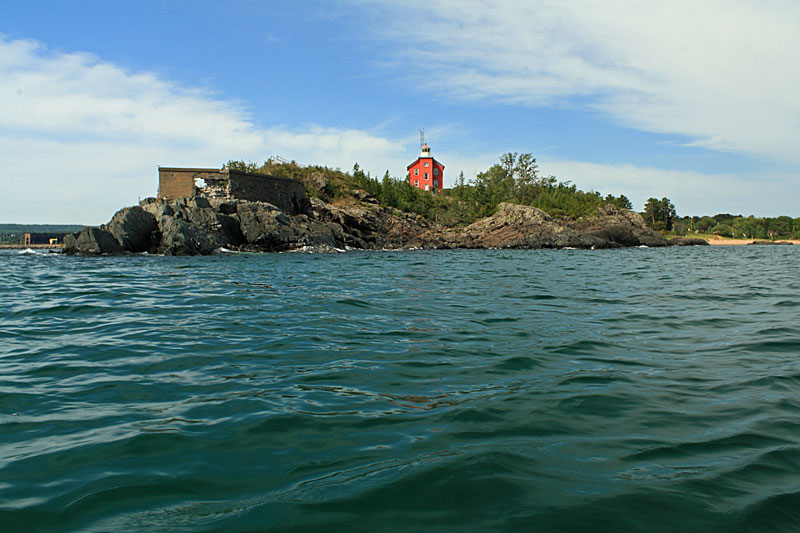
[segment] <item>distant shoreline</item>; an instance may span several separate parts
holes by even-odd
[[[757,241],[762,242],[766,240],[752,239],[739,239],[721,238],[714,238],[706,239],[710,245],[719,246],[728,246],[751,245]],[[40,249],[60,249],[64,246],[60,244],[33,244],[29,245],[19,244],[0,244],[0,250],[4,249],[9,250]],[[791,240],[781,239],[776,243],[790,243],[794,245],[800,245],[800,240]]]
[[[62,244],[31,244],[27,245],[23,244],[0,244],[0,249],[51,249],[62,249]]]

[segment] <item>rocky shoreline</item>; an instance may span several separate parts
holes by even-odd
[[[350,249],[372,250],[385,249],[521,248],[525,249],[554,248],[598,249],[641,246],[658,247],[675,244],[709,244],[700,238],[674,244],[648,228],[639,214],[608,205],[595,217],[569,221],[559,220],[534,207],[503,203],[493,215],[462,228],[447,228],[418,216],[377,205],[366,199],[337,205],[313,198],[303,213],[289,214],[268,203],[239,200],[215,200],[202,197],[167,199],[147,198],[138,205],[121,209],[104,226],[87,228],[65,237],[63,252],[69,254],[96,255],[134,253],[173,255],[208,255],[220,250],[266,252],[302,250],[333,252]]]

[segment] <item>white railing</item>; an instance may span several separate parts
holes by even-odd
[[[290,161],[280,156],[276,155],[270,157],[269,162],[275,164],[293,164],[299,167],[303,168],[307,167],[307,165],[299,163],[295,161]]]

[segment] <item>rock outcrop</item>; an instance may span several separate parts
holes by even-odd
[[[627,247],[638,246],[659,247],[668,246],[669,242],[664,236],[648,228],[641,215],[631,211],[618,209],[614,206],[609,204],[602,208],[599,217],[579,220],[569,225],[573,228],[608,242],[611,247]]]
[[[106,230],[113,235],[124,251],[136,253],[148,251],[159,241],[159,228],[155,216],[151,213],[146,211],[139,206],[132,206],[118,211],[106,226]]]
[[[669,246],[708,246],[709,242],[705,239],[694,237],[677,237],[669,240]]]
[[[419,216],[376,205],[370,197],[355,198],[340,205],[325,202],[320,198],[311,199],[309,213],[289,214],[268,203],[239,200],[192,197],[169,200],[150,198],[116,213],[109,223],[98,228],[84,228],[81,232],[65,237],[64,253],[89,254],[151,253],[167,255],[208,255],[220,250],[276,252],[303,249],[330,251],[346,249],[471,248],[611,248],[627,246],[665,246],[671,243],[647,227],[639,214],[607,207],[597,217],[568,222],[560,221],[534,207],[502,203],[495,214],[463,228],[446,228]]]
[[[502,203],[494,215],[477,221],[456,233],[453,243],[458,247],[471,248],[606,248],[613,245],[601,238],[568,227],[556,221],[545,212],[535,207]]]
[[[112,234],[102,227],[98,228],[94,227],[83,228],[79,233],[65,235],[63,242],[63,252],[69,254],[79,253],[83,255],[119,254],[124,252],[123,248]]]

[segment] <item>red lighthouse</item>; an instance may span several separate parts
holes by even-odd
[[[420,156],[411,164],[407,167],[410,185],[427,191],[440,192],[443,188],[443,177],[444,166],[432,157],[430,148],[427,144],[423,144],[421,148]]]

